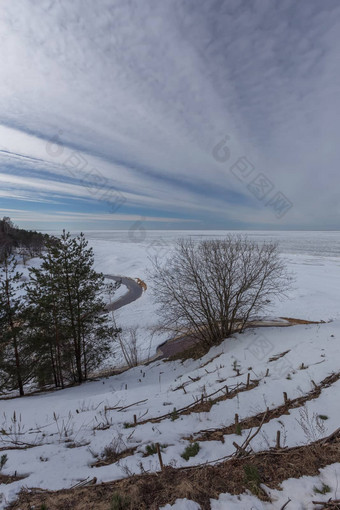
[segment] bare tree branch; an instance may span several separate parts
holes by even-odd
[[[276,244],[269,242],[260,245],[247,239],[246,237],[229,235],[223,240],[212,240],[196,242],[187,239],[179,240],[171,257],[161,263],[157,258],[153,259],[153,270],[152,277],[157,301],[164,328],[183,333],[187,331],[207,345],[213,345],[237,331],[242,331],[247,323],[268,309],[268,305],[274,297],[283,298],[290,287],[292,278],[287,273],[284,262],[279,255]]]

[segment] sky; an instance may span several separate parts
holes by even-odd
[[[336,230],[340,228],[339,172],[340,150],[340,0],[165,0],[0,0],[0,217],[9,216],[21,227],[43,230],[66,229],[83,230],[129,229],[140,224],[149,229],[293,229]]]

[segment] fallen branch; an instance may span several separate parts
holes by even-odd
[[[280,510],[284,510],[286,507],[291,501],[290,497],[287,502],[280,508]]]
[[[138,405],[142,403],[144,403],[148,401],[148,399],[145,399],[128,405],[126,406],[121,406],[109,407],[105,406],[105,411],[112,410],[117,410],[117,412],[120,412],[133,406]]]
[[[262,420],[256,431],[251,435],[252,430],[251,428],[249,433],[247,437],[243,444],[240,446],[236,445],[238,446],[236,453],[234,455],[239,456],[241,450],[242,454],[246,453],[247,455],[252,452],[247,452],[246,450],[252,440],[260,431],[264,423],[265,419],[267,415],[266,411],[263,416]],[[233,443],[234,445],[237,443]]]
[[[328,508],[331,509],[335,509],[333,510],[340,508],[339,506],[340,504],[340,499],[334,500],[331,499],[327,501],[312,501],[313,504],[318,505],[322,505],[324,509]]]

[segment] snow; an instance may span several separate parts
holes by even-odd
[[[263,502],[249,494],[244,494],[237,496],[227,494],[223,494],[216,500],[211,500],[211,510],[239,510],[240,507],[244,510],[280,510],[287,501],[290,500],[288,507],[291,510],[313,510],[316,508],[312,501],[326,501],[330,499],[338,499],[340,494],[338,485],[340,474],[340,463],[335,463],[321,469],[318,477],[303,476],[298,479],[288,479],[281,484],[282,490],[272,490],[264,485],[262,485],[273,500],[271,503]],[[314,491],[315,487],[321,489],[323,483],[329,486],[331,491],[325,494],[319,494]],[[187,508],[183,506],[183,510]]]
[[[95,251],[96,268],[106,274],[115,274],[140,278],[148,284],[148,289],[137,302],[132,303],[117,311],[116,318],[119,325],[123,327],[138,327],[139,347],[145,360],[155,354],[158,345],[168,339],[168,335],[153,331],[158,323],[157,308],[149,281],[149,274],[152,268],[151,258],[156,256],[163,260],[170,254],[176,240],[186,236],[191,236],[197,240],[223,237],[230,232],[218,231],[143,231],[142,238],[139,231],[116,231],[88,232],[86,236]],[[240,232],[234,234],[242,233],[252,240],[278,242],[283,258],[287,261],[288,270],[295,276],[294,288],[287,300],[274,302],[268,312],[272,316],[298,317],[310,320],[328,320],[336,317],[340,318],[340,309],[338,305],[340,282],[340,257],[340,234],[336,232]]]
[[[206,429],[219,428],[233,424],[235,412],[241,419],[277,407],[283,403],[283,391],[292,399],[307,394],[326,377],[339,370],[340,348],[340,311],[339,306],[340,260],[335,249],[340,248],[340,233],[291,233],[270,233],[271,237],[281,239],[282,256],[286,258],[289,267],[296,275],[295,287],[287,301],[273,303],[269,317],[289,317],[328,321],[321,324],[258,328],[226,340],[199,360],[187,360],[183,363],[157,361],[147,366],[140,366],[113,377],[105,378],[76,387],[27,397],[0,401],[0,426],[7,434],[0,433],[0,447],[9,458],[1,473],[26,475],[25,479],[6,485],[0,485],[0,510],[14,498],[22,486],[56,490],[70,487],[82,480],[96,476],[99,483],[126,477],[127,471],[140,474],[140,462],[146,471],[159,471],[158,455],[143,456],[147,445],[156,442],[166,445],[162,454],[164,463],[176,467],[213,462],[234,452],[233,440],[241,444],[249,431],[243,429],[242,437],[232,434],[224,436],[224,443],[217,441],[201,441],[198,454],[186,461],[180,456],[189,443],[186,437]],[[302,445],[331,433],[339,426],[340,408],[334,404],[340,391],[340,380],[328,387],[322,390],[319,397],[308,401],[304,407],[291,409],[290,413],[263,425],[261,432],[253,439],[252,448],[256,451],[265,450],[274,445],[277,430],[281,431],[282,446]],[[280,508],[290,498],[289,510],[313,508],[312,501],[340,497],[337,484],[340,474],[340,464],[334,464],[321,469],[319,476],[285,480],[280,491],[266,488],[274,500],[271,504],[263,503],[249,492],[238,496],[223,494],[211,502],[212,510]],[[155,249],[156,234],[151,234],[136,244],[127,233],[115,233],[89,233],[88,238],[94,246],[97,269],[107,274],[141,277],[148,285],[149,256]],[[117,320],[120,324],[140,326],[140,345],[144,357],[151,356],[165,337],[150,334],[150,330],[158,321],[150,284],[147,291],[136,301],[117,311]],[[135,414],[138,421],[163,415],[192,403],[203,394],[210,394],[226,385],[230,388],[246,381],[248,372],[259,382],[258,386],[212,406],[210,412],[184,415],[173,421],[169,417],[157,423],[149,422],[127,429],[125,423],[131,424]],[[136,447],[135,453],[111,465],[91,467],[113,440],[117,449]],[[174,505],[165,505],[162,510],[198,510],[198,503],[178,499]],[[177,234],[162,233],[162,250],[169,254]],[[314,487],[323,483],[329,485],[332,493],[315,495]],[[289,353],[273,362],[268,359],[285,351]],[[235,359],[241,372],[238,377],[233,366]],[[14,446],[31,446],[26,449],[8,449]],[[106,408],[130,406],[120,411]],[[317,415],[325,415],[329,418],[320,422]],[[177,388],[184,383],[186,392]]]
[[[200,510],[200,506],[196,503],[185,498],[183,499],[177,499],[174,505],[172,505],[168,504],[163,507],[160,508],[160,510]]]

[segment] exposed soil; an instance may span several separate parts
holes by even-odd
[[[188,334],[168,340],[160,345],[157,350],[158,356],[154,359],[163,359],[165,358],[170,361],[181,359],[183,360],[191,358],[196,359],[203,356],[210,350],[211,346],[204,346],[198,338],[192,335]],[[279,319],[287,322],[269,321],[250,321],[244,328],[275,327],[287,327],[297,325],[319,324],[325,321],[312,321],[301,319],[285,317],[279,317]]]
[[[26,476],[25,476],[5,475],[0,473],[0,485],[3,484],[9,484],[22,479],[26,478]]]
[[[242,458],[232,458],[219,464],[177,469],[166,467],[162,472],[135,476],[113,482],[53,492],[35,489],[22,491],[17,502],[11,505],[8,510],[31,510],[32,507],[38,509],[44,504],[48,510],[110,510],[112,498],[115,494],[128,497],[129,503],[123,507],[127,510],[156,510],[168,503],[173,504],[177,498],[188,498],[200,504],[202,510],[211,510],[210,498],[218,498],[219,494],[227,492],[236,495],[252,490],[262,499],[269,499],[264,490],[257,490],[251,482],[245,478],[245,466],[250,465],[256,468],[260,476],[260,481],[271,488],[279,488],[281,482],[289,478],[298,478],[302,476],[314,476],[319,473],[319,469],[336,462],[340,462],[340,431],[336,431],[332,436],[309,445],[259,453]]]

